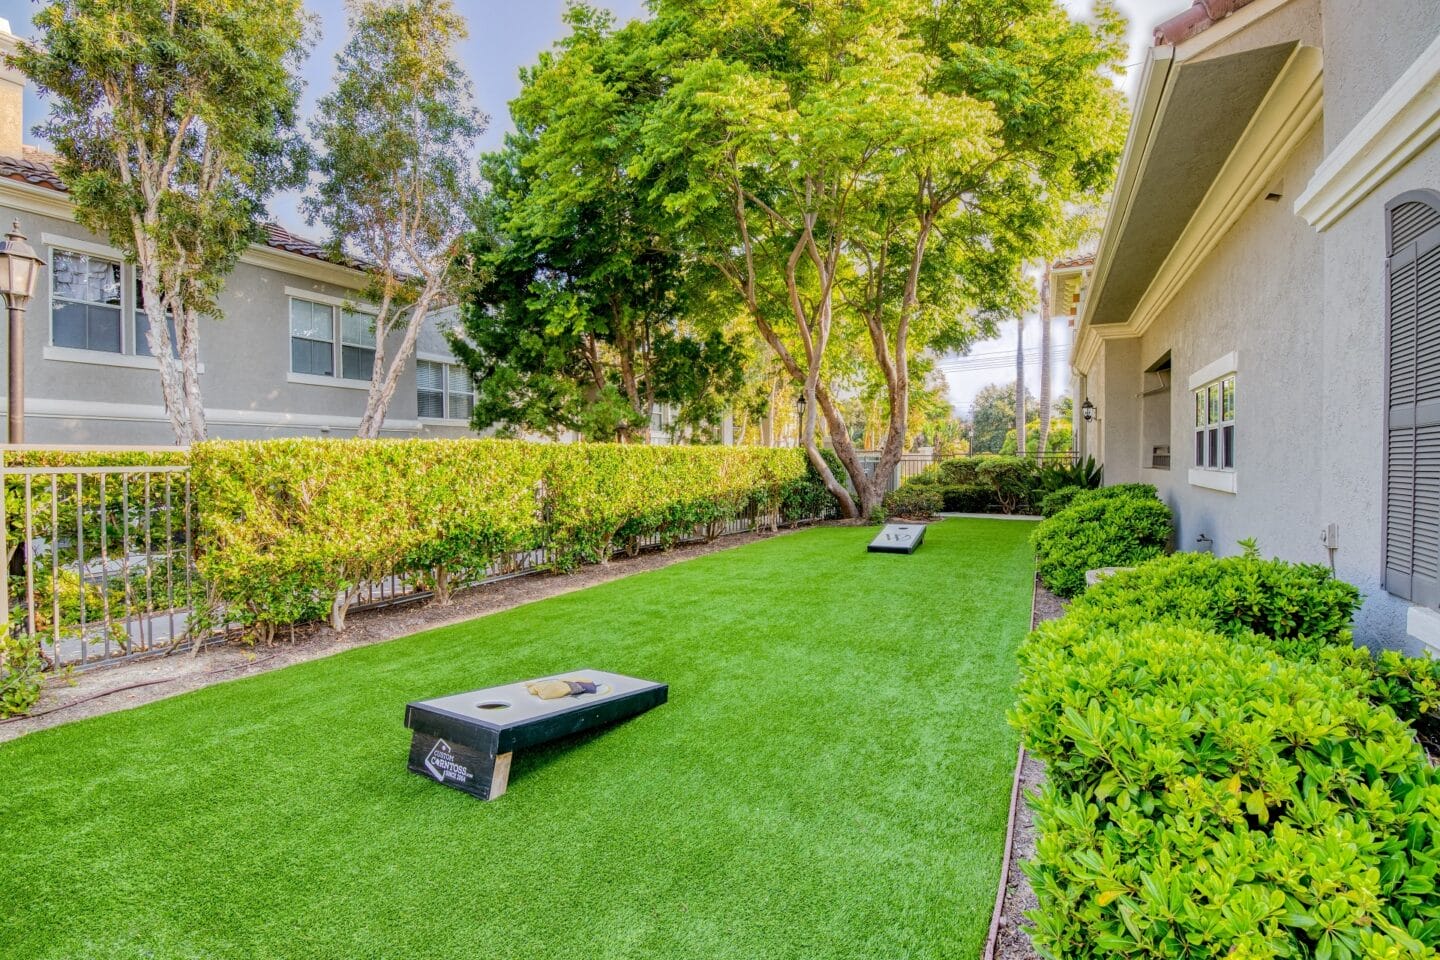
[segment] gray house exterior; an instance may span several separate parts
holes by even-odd
[[[105,240],[76,224],[66,190],[43,153],[23,144],[22,75],[0,67],[0,225],[16,220],[46,264],[28,313],[26,335],[26,440],[44,444],[171,444],[174,439],[163,406],[155,361],[149,357],[134,270]],[[319,246],[272,226],[264,243],[253,245],[242,257],[219,299],[222,319],[201,322],[202,387],[211,437],[346,436],[356,432],[367,395],[371,354],[363,294],[366,275],[350,263],[333,261]],[[472,435],[468,422],[474,395],[466,372],[456,364],[441,329],[448,317],[444,312],[426,322],[415,357],[408,360],[382,432],[386,436],[454,437]],[[0,29],[0,49],[8,49],[16,38]]]
[[[1104,463],[1106,483],[1152,482],[1178,515],[1177,547],[1234,554],[1242,538],[1255,538],[1264,554],[1328,565],[1365,592],[1357,638],[1374,646],[1440,652],[1440,143],[1440,7],[1432,0],[1200,0],[1159,27],[1139,85],[1130,135],[1096,262],[1081,301],[1072,363],[1076,395],[1094,403],[1094,420],[1075,423],[1083,450]]]

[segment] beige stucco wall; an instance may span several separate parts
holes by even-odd
[[[1326,54],[1325,105],[1325,136],[1327,148],[1334,148],[1440,33],[1440,3],[1435,0],[1323,0],[1324,47]]]

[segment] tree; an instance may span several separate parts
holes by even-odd
[[[652,192],[700,257],[727,278],[743,309],[807,398],[804,438],[810,461],[849,515],[868,513],[880,502],[887,477],[905,448],[913,358],[929,349],[954,349],[990,331],[983,320],[998,311],[1017,313],[1027,299],[1021,270],[1033,237],[1061,215],[1065,202],[1106,187],[1123,138],[1123,104],[1108,75],[1124,54],[1122,22],[1105,3],[1093,24],[1071,22],[1060,3],[1035,0],[936,3],[931,0],[656,0],[651,30],[671,80],[643,125],[644,147],[634,173],[653,181]],[[849,328],[869,345],[866,361],[884,380],[888,418],[877,470],[864,471],[840,406],[833,348]],[[816,418],[821,416],[858,497],[858,504],[825,464],[816,444]]]
[[[466,23],[450,0],[350,0],[350,39],[337,58],[338,78],[335,90],[320,101],[310,130],[319,147],[317,189],[304,203],[308,218],[327,227],[332,252],[358,257],[373,274],[368,295],[378,306],[369,330],[374,346],[369,393],[358,436],[376,438],[428,314],[453,295],[454,263],[467,222],[465,206],[476,190],[471,156],[486,119],[473,104],[469,82],[456,59],[456,46],[466,35]]]
[[[978,454],[1002,452],[1008,434],[1014,431],[1017,420],[1015,383],[1005,384],[990,384],[979,391],[971,406],[971,452]],[[1027,393],[1025,397],[1025,422],[1029,422],[1037,411],[1034,397]]]
[[[259,239],[265,199],[273,191],[303,183],[305,150],[296,130],[300,83],[295,72],[305,52],[308,20],[300,0],[52,0],[32,18],[40,39],[21,43],[16,55],[6,58],[50,97],[51,116],[38,130],[53,144],[80,223],[108,237],[137,268],[148,325],[148,346],[157,363],[163,400],[177,443],[190,444],[206,438],[206,420],[199,379],[200,318],[220,318],[216,298],[227,276],[249,244]]]
[[[1041,278],[1039,296],[1039,315],[1041,331],[1041,343],[1040,347],[1041,365],[1040,369],[1038,439],[1037,454],[1048,452],[1050,429],[1052,394],[1052,320],[1050,308],[1052,259],[1047,258]]]
[[[1025,317],[1021,315],[1016,318],[1016,369],[1015,386],[1011,396],[1014,409],[1014,430],[1017,438],[1016,452],[1019,457],[1026,457],[1026,412],[1019,403],[1014,403],[1014,396],[1029,396],[1025,384],[1025,364],[1024,339]]]
[[[713,440],[726,407],[742,386],[746,360],[743,338],[728,331],[726,304],[716,304],[714,278],[677,249],[628,169],[626,125],[633,118],[632,103],[661,83],[643,60],[632,55],[631,32],[614,33],[611,15],[577,6],[566,13],[573,32],[522,76],[522,92],[510,106],[517,130],[506,138],[504,149],[483,159],[487,190],[469,238],[473,269],[455,352],[477,378],[475,425],[529,430],[551,436],[568,429],[595,441],[646,442],[656,405],[678,407],[677,434]],[[583,181],[546,175],[557,153],[585,174]],[[587,102],[587,110],[574,109],[576,97]]]

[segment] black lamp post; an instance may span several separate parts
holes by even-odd
[[[24,321],[26,308],[33,295],[40,268],[43,263],[20,231],[20,225],[17,219],[4,241],[0,241],[0,292],[5,298],[8,309],[8,442],[14,444],[24,443]]]
[[[804,440],[805,418],[807,406],[807,399],[803,390],[796,399],[797,421],[797,447],[804,445]]]

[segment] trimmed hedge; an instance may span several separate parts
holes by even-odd
[[[884,509],[887,517],[921,520],[928,519],[945,507],[945,503],[939,488],[923,485],[910,484],[902,487],[886,495],[884,499]]]
[[[1042,627],[1023,645],[1020,695],[1012,718],[1032,751],[1048,765],[1049,785],[1032,801],[1040,835],[1034,860],[1026,868],[1040,901],[1031,935],[1044,955],[1076,958],[1247,957],[1338,958],[1427,956],[1440,942],[1440,782],[1406,722],[1357,693],[1366,671],[1361,650],[1324,664],[1293,661],[1261,645],[1171,623],[1109,630],[1068,617]]]
[[[1091,459],[1079,464],[1049,462],[1038,466],[1034,461],[1011,456],[981,455],[943,461],[906,480],[900,489],[921,487],[939,490],[945,512],[1014,514],[1039,512],[1047,498],[1057,491],[1072,488],[1078,491],[1099,483],[1100,472]]]
[[[793,511],[834,508],[813,489],[818,481],[801,451],[734,447],[659,447],[600,444],[549,445],[497,440],[375,441],[289,439],[259,442],[214,442],[197,445],[191,452],[192,480],[199,512],[198,568],[212,612],[267,635],[278,626],[327,617],[340,630],[362,584],[393,574],[421,580],[443,598],[451,583],[476,575],[506,557],[544,548],[557,568],[605,561],[618,549],[635,549],[642,537],[655,536],[668,545],[698,529],[717,536],[726,521],[742,516],[800,519]]]
[[[1169,507],[1160,501],[1153,486],[1136,484],[1097,489],[1076,494],[1070,506],[1041,522],[1032,535],[1031,541],[1037,553],[1037,572],[1047,587],[1061,597],[1074,597],[1084,590],[1086,571],[1103,567],[1135,565],[1162,555],[1167,551],[1172,534],[1173,515]]]
[[[1070,506],[1077,495],[1084,492],[1084,488],[1076,486],[1065,486],[1047,495],[1042,499],[1040,510],[1042,517],[1052,517]]]

